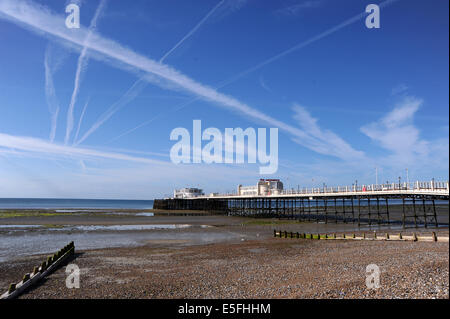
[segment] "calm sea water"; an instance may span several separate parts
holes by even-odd
[[[153,208],[153,200],[118,200],[96,199],[54,199],[32,198],[0,198],[0,209],[62,209],[66,208],[85,209],[149,209]],[[389,205],[398,205],[402,204],[402,200],[394,199],[389,201]],[[435,200],[435,204],[448,205],[448,201]],[[346,200],[344,206],[351,206],[351,200]],[[342,200],[338,200],[336,203],[337,206],[343,206]],[[363,200],[359,203],[363,206],[367,206],[367,201]],[[311,207],[315,207],[315,201],[310,202]],[[318,205],[322,206],[323,202],[319,200]],[[329,202],[327,206],[332,206],[335,204]],[[377,201],[372,201],[370,204],[375,205]],[[358,205],[358,200],[354,201],[354,205]],[[384,205],[384,201],[380,201],[380,205]],[[420,200],[415,204],[420,205]]]
[[[153,200],[117,200],[95,199],[47,199],[25,198],[0,198],[0,209],[53,209],[66,208],[89,209],[149,209],[153,208]]]

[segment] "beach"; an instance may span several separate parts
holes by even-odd
[[[80,288],[70,289],[65,286],[66,275],[64,266],[59,269],[34,288],[19,298],[449,298],[449,242],[341,241],[273,238],[273,229],[313,233],[354,232],[355,224],[329,224],[272,219],[258,219],[223,216],[183,216],[159,214],[150,210],[78,212],[46,212],[41,210],[3,215],[0,222],[11,227],[0,229],[2,260],[0,264],[0,288],[5,291],[10,283],[20,281],[21,277],[43,261],[49,253],[62,247],[71,240],[75,240],[76,254],[71,262],[80,268]],[[380,289],[366,288],[366,266],[375,263],[380,269]],[[399,233],[398,228],[362,228],[355,233]],[[401,229],[405,235],[415,232],[430,236],[432,229]],[[440,236],[449,234],[447,228],[434,230]],[[26,247],[28,243],[35,243],[34,251]]]

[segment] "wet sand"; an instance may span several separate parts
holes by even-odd
[[[58,249],[74,238],[77,253],[73,262],[81,268],[80,289],[66,289],[64,267],[59,269],[36,288],[25,294],[20,298],[449,298],[449,244],[444,242],[324,241],[273,238],[273,229],[292,231],[322,233],[371,231],[397,233],[398,229],[394,227],[390,229],[374,227],[355,230],[355,224],[328,224],[216,216],[168,216],[138,217],[131,215],[94,214],[87,216],[74,214],[42,216],[23,216],[0,219],[0,225],[54,225],[65,226],[57,230],[47,227],[26,229],[0,230],[0,241],[17,239],[18,243],[26,243],[25,238],[29,237],[31,243],[41,236],[46,239],[42,244],[52,241]],[[6,290],[10,282],[18,282],[24,274],[46,259],[46,254],[33,253],[26,256],[18,254],[0,263],[0,291]],[[65,228],[69,225],[148,225],[153,224],[188,224],[196,227],[181,229],[159,229],[124,231],[110,230],[82,231]],[[366,265],[376,263],[381,268],[381,288],[374,290],[365,287]],[[108,240],[124,241],[124,246],[108,247]],[[94,239],[99,240],[99,249],[93,249],[87,244]],[[438,230],[438,234],[448,234],[448,228]],[[431,235],[431,229],[418,231]],[[28,247],[17,246],[18,252]],[[405,235],[417,230],[407,229]]]

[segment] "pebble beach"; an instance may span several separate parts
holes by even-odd
[[[207,216],[202,217],[165,217],[149,221],[168,223],[167,218],[172,218],[172,223],[185,223],[188,218],[195,224],[207,225],[207,228],[195,227],[184,229],[127,231],[127,237],[138,232],[144,240],[134,246],[91,249],[76,248],[76,254],[70,262],[80,267],[80,288],[68,289],[65,284],[66,276],[65,267],[62,267],[19,298],[194,298],[346,298],[449,298],[449,242],[343,241],[273,238],[273,228],[300,231],[310,228],[320,232],[331,226],[312,223],[297,223],[290,221],[268,221],[256,223],[251,219]],[[0,263],[0,288],[5,291],[10,283],[19,281],[23,275],[46,258],[47,254],[34,254],[27,256],[14,258]],[[376,289],[366,287],[366,266],[375,263],[380,269],[380,287]],[[103,224],[121,224],[134,219],[129,216],[104,218]],[[53,217],[52,222],[76,223],[77,216]],[[196,241],[200,234],[208,234],[211,240]],[[436,230],[439,236],[448,234],[448,229]],[[39,218],[35,216],[27,222],[37,223]],[[75,232],[72,228],[67,238],[73,236]],[[25,223],[27,218],[13,221]],[[430,230],[419,230],[429,235]],[[166,236],[150,236],[154,233]],[[394,233],[398,230],[384,230]],[[228,234],[223,237],[216,234]],[[354,227],[337,225],[337,227]]]

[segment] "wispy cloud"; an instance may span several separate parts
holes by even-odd
[[[58,157],[66,157],[81,159],[99,158],[124,161],[139,163],[167,165],[171,164],[170,162],[166,162],[140,157],[132,156],[125,154],[113,152],[101,151],[88,148],[84,148],[62,145],[31,137],[16,136],[0,133],[0,147],[27,152],[51,156],[51,158]]]
[[[31,137],[15,136],[0,133],[0,160],[4,159],[14,163],[31,158],[54,160],[66,160],[75,165],[72,169],[63,168],[60,172],[56,172],[53,165],[51,176],[43,175],[59,189],[48,187],[44,178],[31,183],[27,182],[40,171],[19,169],[17,174],[11,174],[10,170],[3,172],[5,165],[0,165],[0,192],[5,196],[18,196],[14,194],[32,194],[36,197],[85,198],[143,199],[155,196],[169,196],[174,188],[180,187],[180,175],[185,186],[197,185],[213,191],[223,192],[233,190],[235,185],[229,180],[253,181],[260,176],[257,171],[253,169],[248,165],[226,165],[222,164],[198,165],[183,164],[175,165],[169,161],[159,161],[137,156],[132,156],[114,151],[75,147],[58,144]],[[122,161],[120,166],[108,164]],[[86,165],[97,162],[103,165]],[[134,152],[143,154],[147,156],[149,152]],[[224,174],[217,174],[218,168]],[[1,183],[3,178],[8,182]],[[131,153],[132,151],[122,150]],[[159,154],[163,156],[168,154]]]
[[[37,7],[21,1],[4,0],[0,5],[0,11],[14,21],[20,21],[20,24],[26,24],[36,30],[42,31],[52,36],[76,45],[88,48],[95,53],[94,57],[103,59],[109,62],[113,60],[120,63],[113,65],[121,67],[125,65],[138,71],[145,72],[159,77],[184,90],[224,108],[228,109],[259,123],[263,123],[272,127],[277,127],[299,140],[309,136],[302,130],[285,123],[270,116],[230,96],[220,93],[216,89],[202,84],[194,80],[172,68],[136,53],[111,40],[102,37],[94,32],[81,28],[75,33],[71,32],[65,27],[62,17],[51,14]],[[341,28],[345,25],[341,25],[329,31],[302,44],[304,46]],[[347,21],[347,25],[359,19],[364,15],[362,14]],[[332,155],[339,157],[343,155],[345,159],[349,156],[340,151]],[[266,64],[281,57],[281,54],[263,63]],[[85,41],[87,32],[91,34],[91,41]],[[384,2],[386,3],[393,2],[394,0]],[[298,49],[297,46],[290,50]],[[354,154],[360,154],[356,150]],[[283,53],[288,54],[289,50]]]
[[[407,85],[402,83],[398,85],[391,90],[391,95],[398,95],[407,91],[410,88]]]
[[[193,35],[208,19],[224,2],[226,0],[222,0],[215,5],[199,22],[196,26],[187,33],[180,41],[165,54],[163,56],[159,61],[161,63],[174,51],[185,41]]]
[[[381,147],[389,151],[388,160],[393,166],[403,167],[422,166],[424,163],[441,166],[445,163],[448,163],[448,154],[449,142],[448,137],[434,140],[426,140],[420,137],[420,131],[414,124],[414,116],[423,104],[423,100],[415,97],[407,96],[397,103],[393,110],[377,121],[361,127],[361,131]]]
[[[313,8],[317,8],[321,6],[323,1],[319,0],[308,0],[306,1],[302,1],[298,3],[292,5],[286,6],[280,9],[276,10],[275,14],[290,15],[297,15],[301,12],[306,9]]]
[[[267,85],[265,81],[265,80],[262,75],[259,78],[259,82],[262,88],[266,90],[267,92],[272,93],[272,91]]]
[[[51,117],[51,126],[49,138],[52,143],[55,139],[57,126],[57,121],[60,109],[59,101],[58,101],[55,90],[53,78],[53,75],[56,71],[60,63],[55,63],[51,53],[53,48],[49,45],[48,45],[45,52],[44,62],[45,76],[45,92],[48,109],[50,113]]]
[[[418,147],[423,148],[423,143],[419,141],[419,131],[413,124],[413,117],[423,103],[423,100],[415,98],[409,97],[400,102],[394,109],[378,121],[362,127],[361,131],[373,140],[380,144],[384,148],[396,153],[401,153],[405,152],[409,155],[412,151]]]
[[[107,142],[107,144],[117,140],[124,136],[125,136],[139,129],[140,128],[145,126],[149,124],[162,116],[162,113],[161,113],[156,116],[132,128],[127,130],[120,134],[114,137]]]
[[[145,88],[146,84],[143,78],[135,82],[131,88],[116,102],[108,108],[92,126],[79,140],[75,141],[75,146],[81,143],[85,140],[101,126],[118,111],[123,107],[135,99],[138,94]]]
[[[79,133],[84,116],[89,103],[89,99],[90,101],[89,97],[85,104],[82,111],[78,124],[77,130],[74,139],[74,141],[77,141]]]
[[[99,5],[90,24],[88,32],[82,48],[81,53],[78,59],[76,73],[74,83],[74,87],[71,98],[68,110],[67,117],[67,123],[65,139],[65,145],[69,142],[71,131],[72,133],[74,122],[74,110],[83,75],[86,71],[88,63],[87,51],[89,47],[89,41],[91,41],[91,37],[97,26],[97,21],[100,15],[105,8],[106,0],[101,0]]]
[[[84,161],[82,160],[79,161],[79,162],[83,172],[85,172],[87,168]]]
[[[78,4],[76,5],[81,6],[83,2],[83,0],[66,0],[66,5],[73,3],[74,4]]]
[[[293,110],[295,112],[294,119],[297,120],[300,126],[303,130],[305,132],[303,138],[292,138],[295,142],[308,148],[318,153],[326,155],[336,156],[336,157],[350,161],[358,160],[364,158],[364,153],[353,149],[349,144],[336,134],[329,130],[321,128],[317,123],[317,119],[312,117],[308,111],[303,107],[295,103]]]

